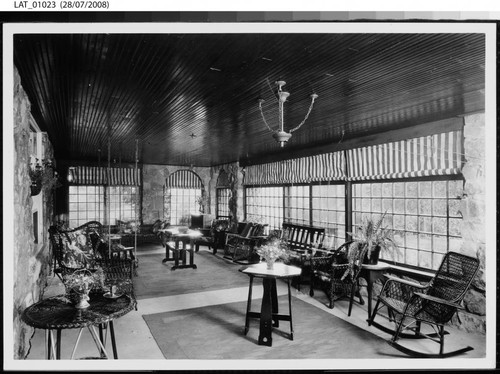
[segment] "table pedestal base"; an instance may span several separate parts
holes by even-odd
[[[290,280],[286,278],[288,289],[288,293],[289,315],[279,314],[276,284],[276,279],[272,278],[263,278],[263,298],[260,312],[251,312],[251,304],[253,280],[254,276],[250,276],[250,281],[246,316],[244,334],[247,335],[249,328],[249,318],[256,318],[260,319],[260,326],[258,344],[261,345],[272,346],[272,331],[273,327],[279,327],[279,321],[290,321],[290,339],[293,340],[293,329],[291,303]]]

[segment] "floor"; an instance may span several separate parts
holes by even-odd
[[[245,301],[248,295],[248,287],[233,288],[198,292],[186,294],[143,298],[138,294],[138,310],[131,312],[115,321],[115,329],[118,343],[119,361],[90,360],[80,361],[79,368],[98,368],[102,370],[123,368],[127,370],[172,369],[242,368],[241,361],[209,361],[199,362],[195,360],[165,360],[142,315],[234,302]],[[486,352],[486,339],[484,335],[467,333],[455,328],[449,328],[450,334],[454,338],[446,344],[474,346],[474,350],[464,355],[462,359],[432,360],[416,360],[405,358],[390,360],[390,368],[440,367],[448,365],[452,367],[479,367],[480,362],[474,362],[485,358]],[[388,361],[383,357],[379,360],[358,360],[359,362],[336,360],[293,360],[293,351],[289,360],[272,360],[272,349],[269,349],[269,360],[256,362],[249,361],[249,368],[273,368],[362,369],[369,365],[369,368],[388,368]],[[326,307],[326,296],[319,290],[312,299],[304,286],[301,291],[291,288],[294,296],[337,317],[386,339],[388,335],[375,328],[367,326],[366,320],[367,316],[366,305],[354,304],[352,315],[348,318],[347,313],[348,302],[344,300],[336,301],[334,310]],[[44,342],[45,336],[43,330],[35,330],[27,360],[33,360],[34,368],[54,368],[54,363],[44,360],[45,354]],[[76,357],[97,357],[97,350],[88,331],[84,331],[78,346]],[[64,330],[62,334],[63,344],[61,354],[63,358],[70,358],[77,336],[77,330]],[[45,297],[64,293],[64,288],[57,278],[52,277],[45,293]],[[164,249],[160,246],[152,246],[138,248],[139,265],[141,261],[141,256],[158,253],[163,253]],[[278,283],[278,295],[286,294],[285,283]],[[314,337],[300,337],[307,344],[314,344]],[[57,367],[65,368],[69,361],[62,360]],[[182,269],[175,272],[188,271],[197,271],[192,269]],[[254,292],[254,297],[261,297],[260,292]],[[139,266],[139,272],[149,271]],[[204,246],[199,251],[209,251]],[[421,345],[422,350],[429,348]],[[434,347],[435,343],[429,342]],[[222,267],[225,261],[221,261]]]

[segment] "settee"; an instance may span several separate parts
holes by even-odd
[[[121,244],[127,247],[133,247],[137,236],[137,246],[145,244],[162,244],[161,236],[159,230],[166,228],[170,225],[168,221],[158,219],[152,224],[146,224],[138,225],[133,221],[128,222],[117,220],[116,228],[113,231],[121,236]]]

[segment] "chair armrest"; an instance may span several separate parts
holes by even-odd
[[[415,295],[423,299],[433,302],[445,305],[459,309],[463,309],[461,305],[457,303],[451,302],[447,300],[421,293],[415,291]]]
[[[387,279],[387,281],[391,281],[403,284],[420,289],[424,289],[428,287],[428,285],[426,284],[420,284],[420,283],[408,280],[394,276],[393,276],[389,274],[384,274],[384,278],[385,276]]]

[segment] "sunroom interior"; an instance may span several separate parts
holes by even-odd
[[[208,236],[215,223],[229,221],[226,234],[245,221],[263,225],[261,236],[282,232],[283,223],[323,229],[322,243],[307,243],[328,252],[353,239],[366,220],[383,218],[383,226],[392,232],[398,250],[380,254],[380,260],[401,277],[425,282],[433,278],[447,253],[455,252],[477,259],[479,266],[454,316],[447,324],[449,344],[458,341],[475,349],[456,357],[485,359],[492,342],[487,339],[494,293],[486,298],[488,265],[496,249],[487,249],[487,190],[491,176],[486,171],[488,120],[487,51],[489,32],[486,24],[464,24],[462,30],[429,24],[395,26],[351,24],[348,33],[338,24],[253,24],[181,25],[171,28],[103,28],[99,24],[53,32],[12,28],[12,65],[10,83],[13,109],[11,163],[13,182],[11,231],[14,251],[4,263],[13,276],[13,354],[15,361],[47,360],[51,334],[27,324],[22,312],[40,301],[67,291],[55,271],[55,250],[48,231],[52,226],[70,230],[95,220],[102,224],[104,236],[129,234],[135,266],[133,278],[136,307],[114,321],[119,360],[208,360],[212,363],[236,360],[279,359],[279,364],[315,359],[330,360],[362,358],[411,362],[412,358],[384,343],[392,337],[367,323],[366,280],[360,279],[364,305],[354,297],[353,314],[348,316],[349,298],[336,300],[330,309],[327,294],[319,285],[311,297],[307,278],[287,290],[287,282],[277,281],[280,305],[290,291],[295,331],[290,340],[286,321],[273,329],[273,347],[263,347],[256,341],[260,323],[253,321],[247,336],[244,332],[249,277],[241,271],[245,266],[228,257],[225,248],[202,242],[193,256],[198,268],[171,269],[173,263],[162,261],[169,249],[161,234],[153,241],[142,240],[157,222],[172,228],[200,229]],[[70,358],[74,340],[78,339],[81,356],[97,356],[95,336],[87,331],[63,329],[61,358]],[[375,282],[371,302],[374,306],[383,283]],[[262,296],[257,282],[254,286],[255,305]],[[44,176],[37,182],[32,179],[37,170]]]

